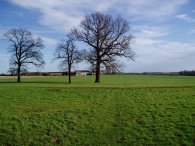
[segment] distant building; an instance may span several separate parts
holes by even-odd
[[[92,73],[88,70],[76,70],[75,72],[76,76],[80,76],[91,75]]]

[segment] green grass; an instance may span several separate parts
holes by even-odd
[[[0,78],[0,145],[107,145],[175,145],[194,145],[195,139],[195,124],[194,120],[195,114],[195,77],[167,76],[150,76],[123,75],[119,76],[102,76],[100,84],[94,84],[94,76],[73,77],[71,85],[67,84],[67,77],[22,77],[22,83],[15,83],[16,78]]]

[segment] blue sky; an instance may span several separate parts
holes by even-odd
[[[162,71],[169,72],[167,71],[195,70],[195,0],[116,0],[0,0],[0,73],[6,73],[9,67],[9,59],[10,55],[7,50],[8,42],[3,38],[3,34],[12,28],[25,28],[31,31],[35,37],[40,37],[44,40],[45,48],[43,49],[44,59],[47,65],[40,71],[59,71],[58,62],[53,62],[53,55],[57,42],[65,37],[66,33],[74,26],[78,26],[85,15],[97,11],[110,14],[114,16],[121,16],[129,22],[132,28],[130,33],[136,38],[131,46],[136,55],[135,61],[121,59],[120,62],[124,63],[124,71],[129,72],[139,72]],[[87,63],[82,63],[75,66],[75,69],[87,69],[88,67]],[[29,71],[37,71],[37,69],[33,67],[29,67]]]

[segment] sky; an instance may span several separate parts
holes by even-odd
[[[9,42],[3,37],[4,33],[13,28],[24,28],[32,32],[34,37],[40,37],[43,39],[45,47],[42,51],[44,55],[45,64],[44,68],[38,69],[32,66],[29,66],[29,71],[60,71],[57,61],[53,61],[55,56],[53,56],[57,43],[65,37],[72,27],[78,27],[81,20],[83,20],[84,16],[92,13],[93,12],[100,12],[111,15],[114,17],[121,16],[129,22],[131,29],[129,33],[134,36],[134,40],[131,45],[132,50],[136,53],[135,61],[122,58],[118,60],[124,65],[123,72],[174,72],[184,70],[195,70],[195,0],[116,0],[0,0],[0,73],[7,73],[9,66],[10,53],[8,51]],[[74,69],[88,69],[88,63],[84,62],[75,66]],[[79,49],[83,49],[86,45],[81,45]]]

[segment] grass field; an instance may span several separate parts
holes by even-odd
[[[22,77],[22,83],[15,83],[16,78],[0,78],[0,145],[92,145],[104,145],[108,146],[121,145],[195,145],[195,77],[179,76],[164,76],[120,75],[114,75],[112,76],[102,76],[100,84],[94,84],[94,76],[83,76],[73,77],[71,85],[67,84],[67,77]]]

